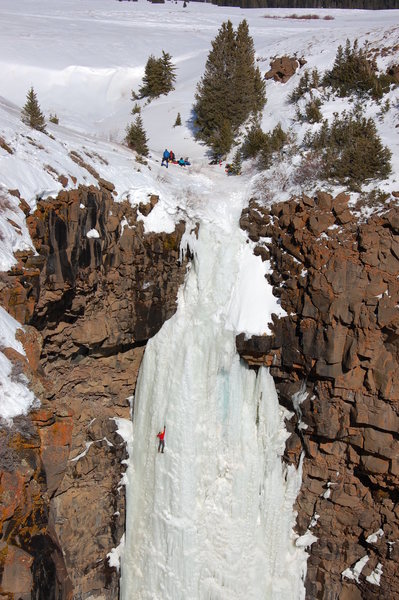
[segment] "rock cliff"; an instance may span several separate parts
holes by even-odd
[[[118,597],[118,573],[106,556],[119,543],[123,534],[125,505],[123,475],[126,446],[118,431],[118,418],[129,418],[136,379],[146,342],[175,311],[177,290],[186,273],[178,252],[185,225],[181,222],[172,234],[145,234],[140,215],[147,215],[158,201],[154,195],[136,209],[127,202],[114,203],[113,185],[101,180],[101,186],[62,192],[56,199],[40,200],[33,215],[21,199],[37,253],[18,253],[18,265],[0,277],[0,303],[26,327],[20,335],[27,357],[5,348],[17,376],[23,372],[41,403],[40,408],[0,429],[0,555],[0,600],[53,600],[113,600]],[[399,377],[398,373],[399,211],[394,205],[362,222],[348,206],[348,197],[320,193],[314,198],[302,197],[266,208],[254,202],[242,214],[241,225],[255,244],[255,253],[271,265],[269,279],[288,316],[274,321],[272,336],[237,337],[237,349],[251,366],[268,365],[277,384],[281,403],[292,411],[285,460],[298,465],[303,454],[303,485],[296,505],[298,534],[312,532],[318,539],[310,546],[306,585],[308,600],[399,598],[398,557],[399,514],[398,497]]]
[[[21,337],[26,353],[26,358],[11,349],[5,350],[17,373],[24,372],[42,405],[27,417],[16,418],[13,427],[1,426],[0,487],[2,498],[0,504],[0,573],[1,577],[0,598],[30,600],[74,599],[113,600],[118,597],[118,571],[109,565],[107,554],[119,544],[124,530],[125,497],[122,482],[127,446],[118,432],[118,418],[129,418],[137,375],[146,342],[175,311],[177,291],[185,276],[185,264],[180,262],[179,247],[185,225],[181,222],[171,234],[146,234],[139,213],[146,216],[157,202],[157,197],[144,198],[138,210],[128,202],[114,203],[112,184],[100,179],[100,186],[61,192],[57,198],[39,201],[34,214],[21,199],[37,254],[18,253],[18,263],[10,272],[0,274],[0,303],[18,320],[26,325]]]
[[[398,548],[399,526],[399,434],[399,381],[398,362],[399,340],[399,210],[393,205],[363,221],[348,208],[348,197],[342,194],[334,198],[323,192],[314,198],[303,197],[265,208],[253,201],[241,216],[241,225],[256,244],[255,253],[271,263],[270,281],[288,316],[274,321],[273,335],[237,339],[238,351],[250,365],[268,365],[277,385],[280,402],[294,414],[288,425],[291,435],[286,444],[286,461],[298,464],[303,453],[303,483],[297,502],[297,527],[299,535],[309,531],[318,538],[310,547],[306,584],[308,600],[399,598]]]

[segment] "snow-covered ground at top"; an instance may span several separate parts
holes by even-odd
[[[0,38],[0,94],[19,109],[24,103],[27,90],[33,84],[42,108],[47,115],[57,113],[61,125],[48,128],[58,140],[66,135],[64,127],[103,140],[122,142],[126,126],[131,120],[131,89],[138,90],[148,55],[160,56],[163,49],[170,53],[177,67],[176,90],[148,104],[143,100],[139,102],[152,153],[156,157],[167,146],[173,146],[176,155],[187,155],[196,161],[206,158],[206,148],[195,141],[192,134],[192,108],[196,86],[202,74],[211,43],[223,21],[230,18],[235,26],[246,17],[255,45],[259,65],[263,73],[268,70],[270,57],[286,55],[305,56],[309,70],[317,67],[322,71],[332,65],[337,46],[357,37],[361,43],[367,39],[373,47],[393,46],[397,42],[399,30],[399,10],[382,11],[312,10],[320,19],[309,20],[264,18],[265,16],[286,17],[293,13],[292,9],[246,9],[219,7],[206,3],[191,2],[185,9],[181,3],[152,4],[143,0],[136,2],[118,2],[114,0],[66,0],[55,3],[48,0],[2,0],[0,7],[2,34]],[[298,73],[285,85],[268,81],[267,90],[268,101],[263,115],[263,126],[267,131],[280,121],[285,129],[291,127],[295,108],[286,102],[299,77]],[[397,149],[397,140],[392,140],[392,124],[388,117],[381,129],[384,141]],[[327,103],[323,109],[326,117],[335,110],[342,111],[344,103],[341,99],[336,105]],[[383,69],[396,58],[390,54],[377,62]],[[178,111],[182,118],[182,127],[173,127]],[[398,102],[398,97],[393,93],[390,100]],[[332,15],[332,20],[322,19],[327,14]],[[298,15],[310,11],[298,9]],[[85,144],[77,136],[76,144]],[[0,132],[3,127],[3,116],[0,120]]]
[[[0,135],[14,153],[10,154],[0,145],[0,193],[6,208],[0,212],[0,269],[5,270],[14,262],[13,251],[31,246],[21,211],[8,209],[18,202],[8,194],[8,189],[18,189],[33,210],[37,199],[57,194],[63,188],[58,176],[68,177],[67,187],[96,183],[94,177],[72,159],[70,153],[75,152],[104,178],[114,183],[120,199],[128,197],[134,202],[143,201],[147,193],[160,193],[161,204],[148,220],[148,228],[170,230],[185,209],[193,212],[191,204],[197,190],[212,199],[214,183],[225,185],[226,179],[222,170],[208,168],[207,148],[193,139],[192,110],[196,86],[203,72],[211,42],[222,22],[229,18],[236,26],[244,17],[248,20],[262,74],[267,71],[271,57],[286,55],[306,57],[306,68],[324,70],[332,65],[337,47],[348,39],[369,40],[371,47],[391,47],[397,42],[399,31],[399,11],[377,11],[313,10],[321,19],[307,20],[265,17],[288,17],[292,9],[239,9],[194,2],[183,8],[181,1],[154,5],[143,0],[136,2],[118,2],[114,0],[66,0],[55,3],[48,0],[2,0],[0,7],[2,30],[0,40]],[[133,120],[131,90],[138,90],[148,55],[160,56],[162,50],[169,52],[177,66],[176,90],[148,104],[141,99],[142,114],[151,153],[149,168],[136,164],[133,153],[121,145],[127,124]],[[299,72],[286,84],[267,82],[267,100],[262,123],[266,132],[280,122],[285,130],[293,129],[300,140],[309,125],[294,123],[295,107],[286,101],[301,76]],[[377,124],[382,139],[392,150],[393,174],[380,189],[399,189],[399,167],[398,90],[389,93],[392,108]],[[51,137],[27,128],[19,119],[29,86],[34,87],[45,115],[57,114],[60,125],[47,124]],[[291,157],[276,167],[270,179],[274,199],[286,199],[295,189],[285,181],[296,159]],[[165,147],[172,148],[177,156],[190,156],[193,166],[185,174],[159,169],[160,154]],[[323,115],[328,117],[349,107],[346,99],[333,99],[322,106]],[[251,187],[257,180],[253,166],[244,166],[245,178],[236,179],[236,185]],[[376,117],[380,108],[374,101],[365,104],[366,115]],[[389,54],[377,60],[382,70],[399,58]],[[182,118],[182,127],[173,127],[178,111]],[[8,221],[8,216],[20,227],[16,230]],[[211,200],[210,218],[215,207]],[[333,19],[322,19],[328,13]],[[310,11],[298,10],[299,15]]]

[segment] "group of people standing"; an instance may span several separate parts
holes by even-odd
[[[173,150],[169,150],[165,149],[162,160],[161,166],[166,166],[167,169],[168,167],[169,162],[172,162],[173,164],[177,164],[181,166],[190,166],[191,162],[190,164],[188,157],[184,159],[182,157],[177,161],[174,153]]]

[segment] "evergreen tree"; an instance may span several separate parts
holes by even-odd
[[[178,112],[174,126],[174,127],[181,126],[182,123],[181,120],[180,112]]]
[[[147,146],[148,140],[144,128],[141,116],[139,114],[136,118],[135,122],[130,124],[126,129],[126,135],[125,140],[129,148],[135,151],[139,154],[143,156],[148,156],[149,151]]]
[[[237,149],[234,155],[230,170],[233,174],[237,175],[241,175],[242,163],[242,155],[240,149]]]
[[[351,189],[358,190],[362,184],[372,179],[384,179],[391,173],[391,153],[388,148],[384,147],[377,131],[375,123],[372,118],[366,118],[357,108],[351,113],[335,114],[331,125],[325,120],[317,133],[308,135],[304,141],[307,146],[321,157],[322,173],[323,177],[332,181],[348,185]]]
[[[162,78],[163,94],[167,94],[174,89],[174,85],[176,78],[176,68],[172,62],[172,58],[170,54],[162,51],[162,58],[160,59],[162,66]]]
[[[26,102],[22,110],[21,117],[22,121],[27,125],[41,132],[45,132],[45,119],[43,114],[38,103],[36,94],[32,86],[27,94]]]
[[[262,130],[260,126],[259,122],[255,122],[250,129],[247,134],[242,148],[242,154],[245,159],[250,158],[254,158],[258,155],[262,148],[267,142],[266,135]]]
[[[254,105],[252,109],[253,113],[261,112],[264,107],[266,103],[266,85],[265,81],[262,77],[259,67],[256,67],[254,75]]]
[[[209,145],[211,146],[213,153],[215,157],[224,156],[227,154],[231,147],[234,140],[234,136],[231,124],[227,119],[224,119],[220,126],[215,127],[212,134],[209,139]]]
[[[155,58],[152,54],[148,59],[145,67],[145,71],[142,82],[142,85],[139,90],[140,97],[156,98],[163,94],[167,94],[174,89],[173,85],[176,79],[175,68],[172,62],[170,54],[163,51],[161,58]],[[132,94],[132,99],[137,99],[133,93]]]
[[[384,74],[379,75],[377,69],[377,65],[374,59],[367,58],[367,44],[359,48],[357,39],[354,41],[352,47],[349,38],[346,42],[345,49],[341,46],[338,48],[333,67],[330,71],[326,72],[323,82],[324,86],[331,86],[342,97],[352,94],[361,95],[370,94],[374,99],[379,99],[389,90],[390,84],[394,81],[388,75]]]
[[[265,102],[265,83],[261,76],[259,69],[255,67],[255,53],[253,40],[249,34],[248,22],[244,19],[238,26],[236,34],[235,59],[234,86],[234,104],[232,108],[232,121],[233,127],[237,128],[246,120],[249,115],[259,112],[263,109]]]
[[[233,77],[234,73],[235,36],[231,20],[223,23],[216,37],[212,42],[212,49],[208,56],[205,68],[205,72],[197,87],[195,110],[196,114],[197,137],[208,142],[213,138],[217,137],[234,103]]]
[[[262,109],[265,103],[265,84],[258,69],[255,65],[255,54],[253,41],[249,34],[248,23],[244,20],[239,25],[235,33],[231,21],[224,22],[212,44],[212,48],[208,56],[205,68],[205,72],[197,87],[195,110],[196,116],[197,138],[202,140],[209,144],[215,152],[218,147],[224,149],[219,153],[223,154],[229,150],[235,134],[239,128],[252,113],[254,115]],[[231,139],[230,146],[225,145]]]

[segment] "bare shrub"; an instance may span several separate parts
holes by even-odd
[[[322,158],[320,153],[310,151],[303,156],[302,160],[295,173],[293,179],[293,183],[301,187],[307,187],[321,177],[323,166]]]
[[[292,14],[284,18],[292,19],[303,20],[316,20],[320,19],[320,16],[315,14],[308,14],[300,15],[296,14]]]
[[[258,178],[253,189],[253,194],[256,199],[259,199],[263,205],[268,206],[274,202],[278,194],[287,190],[290,184],[290,178],[285,165],[281,164],[274,169]]]
[[[318,20],[322,18],[319,15],[315,14],[311,14],[299,15],[295,13],[287,16],[269,15],[264,15],[264,18],[271,19],[285,19],[306,20]],[[334,16],[328,15],[323,17],[323,20],[334,20]]]

